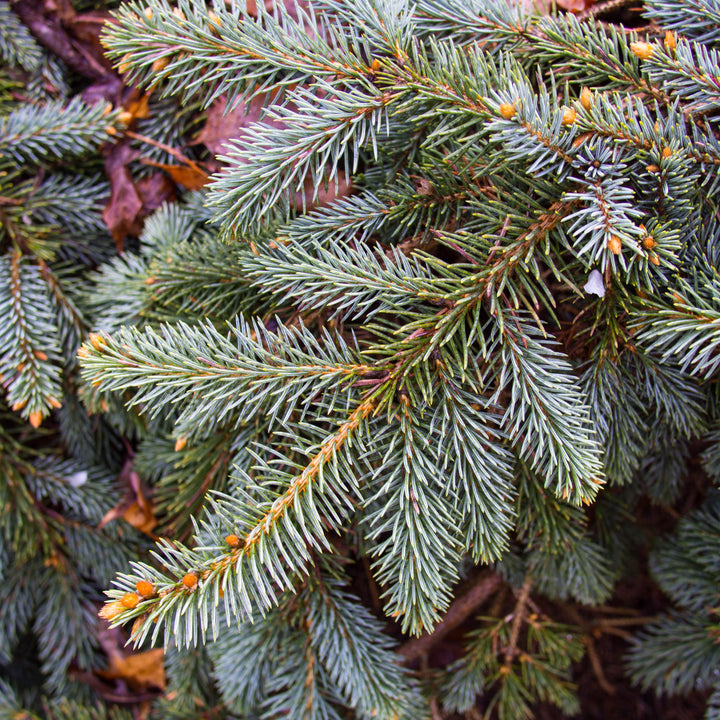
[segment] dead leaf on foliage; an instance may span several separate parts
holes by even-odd
[[[88,105],[94,105],[99,102],[109,103],[114,107],[120,103],[120,99],[122,92],[122,84],[119,78],[115,75],[111,74],[107,74],[103,79],[91,84],[82,91],[81,96],[84,103]]]
[[[264,97],[256,97],[249,104],[242,102],[226,113],[227,101],[226,97],[220,97],[208,110],[205,123],[201,131],[191,144],[203,144],[215,155],[219,155],[225,152],[228,140],[240,137],[242,129],[258,120],[264,106]]]
[[[95,12],[79,13],[66,22],[67,28],[76,41],[76,47],[80,45],[80,50],[83,54],[92,56],[95,61],[112,73],[113,69],[112,63],[107,57],[100,41],[100,35],[104,26],[111,17],[110,12],[94,11]]]
[[[167,172],[174,182],[182,186],[188,190],[198,190],[205,186],[209,181],[209,175],[201,168],[197,166],[193,167],[182,165],[175,165],[159,163],[147,160],[143,160],[144,163],[160,168]]]
[[[128,164],[139,156],[139,152],[131,148],[127,143],[122,142],[111,146],[105,161],[105,170],[111,185],[111,198],[103,212],[103,218],[115,242],[118,252],[122,252],[126,235],[138,235],[141,229],[139,216],[142,209],[143,203],[138,193],[128,168]]]
[[[43,9],[44,13],[56,16],[61,22],[66,23],[71,22],[76,15],[76,12],[70,0],[43,0]]]
[[[584,11],[588,8],[595,4],[596,0],[557,0],[557,6],[574,13],[579,13]]]
[[[118,478],[119,483],[126,486],[126,491],[121,501],[105,514],[97,527],[101,528],[114,519],[123,518],[134,527],[149,536],[154,537],[152,530],[157,526],[158,522],[154,514],[152,503],[145,495],[140,477],[132,468],[132,456],[126,460]]]
[[[155,172],[138,180],[135,184],[136,190],[142,202],[142,209],[140,215],[143,219],[149,214],[164,204],[176,200],[175,185],[163,172]]]
[[[143,119],[149,117],[150,114],[149,109],[149,104],[150,92],[142,94],[138,99],[134,97],[125,103],[125,110],[132,115],[133,120],[138,119]]]
[[[153,536],[152,530],[157,526],[158,522],[153,513],[151,508],[145,507],[137,502],[133,502],[125,511],[122,516],[128,523],[147,535]]]
[[[148,651],[124,655],[115,652],[109,656],[109,668],[104,671],[95,671],[99,676],[110,680],[123,680],[134,690],[138,691],[153,688],[163,691],[166,686],[166,681],[163,660],[164,654],[162,649],[153,649]]]
[[[340,198],[348,196],[351,192],[352,188],[351,181],[348,180],[344,172],[341,169],[337,174],[337,186],[334,180],[329,182],[327,187],[320,187],[317,194],[317,198],[313,199],[314,191],[314,185],[311,177],[307,177],[304,183],[304,188],[303,193],[297,192],[295,198],[295,206],[297,210],[305,209],[306,211],[325,206]]]
[[[226,146],[230,140],[242,137],[244,129],[261,118],[265,107],[272,102],[272,98],[268,98],[267,94],[262,94],[253,98],[249,103],[241,102],[226,112],[228,100],[224,97],[219,98],[208,110],[204,127],[191,144],[203,144],[215,155],[224,154],[227,150]],[[263,118],[263,122],[279,129],[286,126],[282,121],[269,118]],[[292,108],[292,103],[287,105]]]

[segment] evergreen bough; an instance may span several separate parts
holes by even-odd
[[[644,501],[668,505],[682,497],[688,458],[703,438],[705,471],[714,482],[720,474],[719,317],[718,137],[720,5],[716,0],[646,1],[653,24],[644,36],[596,21],[533,14],[519,5],[482,0],[315,0],[307,7],[271,7],[150,0],[149,4],[123,3],[103,40],[129,81],[184,104],[268,100],[264,115],[228,144],[223,166],[206,191],[161,209],[146,222],[139,248],[100,266],[82,303],[96,331],[79,350],[88,404],[96,408],[123,400],[133,410],[119,423],[136,438],[135,470],[154,484],[164,533],[153,558],[118,576],[102,615],[117,624],[131,621],[134,643],[165,642],[173,698],[155,703],[157,717],[313,718],[418,718],[479,708],[504,720],[532,716],[532,704],[549,701],[570,715],[579,709],[570,670],[583,653],[581,628],[568,626],[564,606],[605,603],[619,578],[633,572],[641,539],[628,520]],[[628,660],[634,679],[662,692],[714,689],[707,717],[717,716],[717,501],[713,494],[653,555],[653,572],[679,609],[641,632]],[[395,636],[432,634],[452,606],[459,586],[487,582],[487,601],[456,662],[421,674],[403,668],[376,610],[396,621]],[[41,142],[31,145],[28,163],[51,152]],[[338,194],[333,203],[315,207],[325,189]],[[399,649],[411,665],[411,639]]]
[[[81,297],[91,286],[88,270],[109,259],[116,251],[100,215],[110,187],[101,171],[100,148],[118,128],[117,114],[106,103],[90,106],[70,94],[68,70],[35,41],[5,1],[0,2],[0,380],[3,386],[0,401],[0,706],[1,718],[32,717],[20,714],[22,708],[42,708],[44,718],[126,718],[124,711],[106,711],[79,676],[106,665],[98,637],[97,606],[114,573],[145,545],[136,531],[121,520],[100,525],[104,517],[123,496],[116,479],[125,453],[119,433],[101,418],[90,418],[79,397],[77,350],[91,328]]]

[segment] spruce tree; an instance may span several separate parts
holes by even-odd
[[[145,224],[138,247],[96,268],[81,305],[95,331],[79,349],[86,404],[111,409],[135,443],[134,470],[154,485],[163,536],[152,558],[118,574],[101,615],[128,628],[136,645],[164,644],[172,692],[153,706],[156,717],[418,718],[476,712],[506,720],[531,716],[538,701],[579,711],[570,671],[585,650],[579,617],[610,598],[617,580],[634,572],[643,539],[631,519],[644,502],[669,505],[684,495],[687,461],[702,439],[706,473],[716,481],[720,443],[718,395],[718,137],[720,6],[716,0],[647,0],[648,26],[642,34],[592,19],[534,14],[527,6],[483,0],[314,0],[306,6],[153,1],[124,3],[104,33],[105,46],[128,80],[179,107],[265,102],[264,114],[230,141],[208,189],[160,209]],[[665,693],[717,687],[717,627],[716,498],[713,494],[654,551],[651,568],[678,608],[640,633],[628,661],[635,680]],[[430,643],[472,616],[458,660],[426,668]],[[706,716],[717,716],[716,690]]]

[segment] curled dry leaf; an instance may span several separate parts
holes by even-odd
[[[118,478],[120,484],[126,485],[126,492],[122,500],[113,508],[107,512],[97,527],[101,528],[114,519],[122,518],[134,527],[149,536],[154,537],[152,530],[157,526],[158,522],[154,514],[152,503],[146,496],[142,487],[142,481],[138,475],[132,468],[132,458],[127,458]]]
[[[115,242],[118,251],[122,252],[126,235],[138,235],[140,230],[140,213],[143,203],[134,184],[127,165],[139,156],[139,152],[133,149],[125,142],[114,144],[109,150],[105,163],[105,170],[111,185],[111,198],[103,212],[103,218]]]
[[[142,206],[140,217],[144,218],[165,203],[171,202],[176,199],[175,187],[173,182],[162,172],[155,172],[148,176],[142,178],[135,183],[137,192],[142,202]]]
[[[353,188],[349,180],[341,169],[337,174],[337,183],[333,180],[318,189],[317,197],[314,197],[314,187],[312,178],[308,177],[304,184],[303,193],[297,192],[295,198],[295,205],[296,209],[300,210],[304,207],[308,211],[318,207],[325,206],[338,199],[348,196]]]
[[[579,13],[583,12],[596,3],[596,0],[557,0],[557,6],[574,13]]]
[[[109,665],[106,671],[96,671],[99,676],[108,680],[122,680],[132,689],[136,691],[151,689],[165,690],[166,682],[163,660],[164,656],[163,650],[158,648],[143,652],[127,654],[117,651],[109,655]]]
[[[227,111],[227,98],[221,97],[211,106],[207,113],[205,125],[192,144],[203,144],[215,155],[220,155],[225,152],[228,141],[241,137],[244,129],[261,118],[264,109],[272,99],[263,94],[255,97],[248,103],[240,103]],[[268,119],[263,120],[279,128],[283,127],[283,123]]]
[[[200,189],[206,185],[209,180],[209,175],[198,166],[192,167],[184,165],[174,165],[158,163],[147,163],[166,171],[174,182],[191,191]]]

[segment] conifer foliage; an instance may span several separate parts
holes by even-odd
[[[42,717],[106,717],[86,685],[77,676],[104,667],[96,616],[102,590],[120,566],[137,557],[141,536],[122,520],[100,526],[103,518],[121,498],[117,477],[123,453],[120,436],[103,421],[90,419],[78,396],[77,349],[91,327],[80,298],[90,286],[87,270],[114,254],[113,242],[100,217],[110,187],[98,170],[99,150],[117,124],[117,116],[106,103],[92,107],[71,96],[66,68],[36,42],[6,2],[0,2],[0,381],[0,634],[0,717],[22,717],[21,708],[43,707]],[[108,717],[121,718],[124,713],[112,711]]]
[[[571,669],[591,644],[578,619],[611,598],[617,579],[634,572],[643,539],[630,520],[646,504],[671,505],[684,495],[687,459],[702,441],[705,472],[714,482],[720,474],[719,322],[718,93],[718,0],[646,1],[650,25],[638,33],[596,20],[535,13],[528,4],[487,0],[315,0],[300,4],[148,0],[122,3],[103,33],[104,46],[127,80],[173,107],[265,107],[260,117],[235,131],[207,188],[151,215],[136,246],[111,259],[98,257],[81,305],[93,333],[72,329],[70,308],[56,296],[57,232],[27,231],[27,217],[37,226],[81,221],[82,208],[59,215],[48,197],[66,197],[62,179],[31,183],[0,200],[7,250],[3,314],[3,373],[9,404],[38,427],[79,357],[86,404],[110,410],[110,422],[134,441],[133,469],[153,485],[163,535],[152,557],[118,573],[101,615],[130,630],[135,645],[164,644],[172,693],[154,705],[158,717],[298,718],[425,718],[479,712],[504,720],[533,717],[533,704],[547,702],[572,715],[579,707]],[[711,493],[652,554],[652,572],[678,608],[640,632],[628,660],[634,679],[661,692],[714,690],[707,717],[717,716],[717,498]],[[12,111],[0,121],[8,173],[89,151],[112,118],[72,102],[57,110],[49,102]],[[474,619],[457,660],[428,669],[423,645],[457,621],[465,587],[483,615]],[[64,146],[63,130],[77,125],[78,142]],[[23,322],[25,296],[37,323]]]

